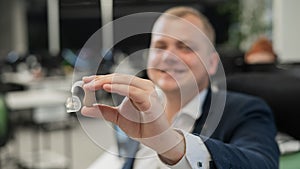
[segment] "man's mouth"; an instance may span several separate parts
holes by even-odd
[[[171,75],[178,74],[182,74],[186,72],[186,70],[184,69],[161,69],[163,70],[159,70],[163,73],[167,73]]]

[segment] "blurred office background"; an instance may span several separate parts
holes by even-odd
[[[63,168],[78,169],[87,168],[105,151],[94,142],[80,125],[80,123],[90,124],[89,130],[94,129],[99,133],[98,139],[107,147],[116,143],[111,125],[103,121],[83,117],[75,113],[66,114],[65,101],[70,94],[70,90],[74,79],[75,63],[81,49],[85,43],[96,31],[109,22],[127,15],[139,12],[161,12],[170,7],[180,5],[192,6],[200,10],[209,18],[216,30],[216,48],[219,53],[226,75],[231,80],[228,86],[230,89],[257,95],[264,98],[271,106],[275,114],[276,123],[280,131],[289,135],[283,138],[292,139],[295,150],[286,150],[293,153],[299,151],[300,128],[295,125],[300,118],[299,109],[295,106],[299,100],[300,57],[299,55],[300,23],[297,18],[300,14],[299,8],[300,0],[150,0],[0,0],[0,125],[0,168]],[[127,56],[137,51],[148,47],[150,39],[150,34],[139,34],[123,40],[110,48],[114,41],[114,27],[103,35],[104,39],[99,47],[99,56],[104,58],[99,66],[97,73],[102,74],[114,72],[114,68]],[[263,36],[270,40],[273,49],[277,57],[276,62],[269,64],[251,64],[245,63],[244,56],[258,38]],[[266,86],[254,86],[260,90],[251,91],[245,84],[239,84],[236,88],[235,79],[240,82],[239,76],[248,77],[250,89],[255,84],[261,83],[255,79],[251,79],[253,72],[258,80],[270,79],[270,81],[260,81]],[[113,102],[110,95],[106,93],[99,93],[101,99],[109,103]],[[288,160],[282,164],[293,163],[294,158],[300,158],[299,152],[297,157],[283,157]],[[135,68],[129,63],[124,68],[125,72]],[[274,91],[265,92],[269,85],[274,86]],[[288,96],[277,91],[291,91]],[[246,86],[240,90],[239,86]],[[275,96],[282,99],[276,100]],[[285,85],[280,83],[286,81]],[[141,76],[145,76],[142,71]],[[289,98],[288,102],[285,97]]]

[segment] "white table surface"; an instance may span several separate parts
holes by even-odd
[[[60,105],[65,104],[67,98],[70,94],[69,92],[56,90],[48,89],[37,89],[35,90],[20,91],[12,92],[8,92],[5,96],[6,103],[8,107],[12,110],[29,109],[29,108],[46,107],[56,105]]]

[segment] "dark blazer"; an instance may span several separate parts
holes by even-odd
[[[217,109],[210,108],[211,98],[212,94],[217,97],[221,96],[224,92],[216,92],[216,93],[209,91],[203,106],[203,113],[199,119],[195,122],[193,134],[197,135],[201,135],[212,157],[211,168],[224,169],[274,169],[278,168],[279,150],[275,141],[276,130],[272,113],[267,105],[262,100],[255,97],[237,93],[227,92],[226,97],[226,101],[224,111],[219,123],[216,129],[210,133],[209,129],[210,125],[205,123],[209,114],[220,113],[215,111]],[[123,168],[130,169],[133,165],[134,159],[129,159]],[[202,135],[202,133],[207,133],[208,135]],[[206,132],[201,130],[208,130]]]

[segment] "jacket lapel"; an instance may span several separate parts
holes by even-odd
[[[194,124],[194,128],[192,133],[196,135],[200,135],[200,134],[202,130],[209,113],[210,106],[211,102],[211,97],[212,93],[211,89],[208,89],[207,95],[204,101],[202,108],[202,115],[196,120]]]

